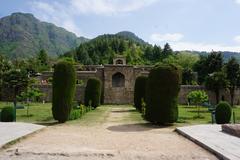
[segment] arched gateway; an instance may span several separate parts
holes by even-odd
[[[102,83],[103,97],[103,102],[106,104],[133,104],[133,97],[134,87],[135,81],[137,77],[142,75],[147,76],[151,67],[149,66],[134,66],[126,64],[126,58],[122,56],[119,56],[113,59],[113,64],[103,65],[94,65],[76,66],[77,74],[77,82],[82,82],[77,85],[76,94],[76,100],[83,102],[84,98],[84,92],[88,78],[94,78],[92,77],[100,79]],[[47,101],[51,101],[51,88],[44,84],[42,87],[43,92],[46,93],[46,97],[44,99]],[[48,80],[52,76],[52,72],[44,72],[41,77],[41,81]]]

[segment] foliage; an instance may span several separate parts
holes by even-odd
[[[76,74],[74,66],[70,63],[65,61],[59,61],[55,66],[53,76],[53,81],[52,86],[53,88],[52,111],[54,119],[60,121],[58,122],[62,123],[68,120],[71,110],[72,106],[72,102],[74,98],[75,94],[76,84]]]
[[[228,123],[230,122],[232,110],[230,104],[227,102],[223,102],[225,101],[221,102],[217,105],[215,113],[216,123],[219,124],[223,124]]]
[[[85,106],[90,106],[94,108],[98,107],[100,105],[101,95],[101,81],[99,79],[95,78],[90,78],[89,80],[88,78],[87,84],[85,89],[85,93],[84,102]]]
[[[72,109],[70,115],[69,120],[73,120],[81,118],[84,114],[92,110],[91,106],[87,106],[81,105],[80,106],[74,109]]]
[[[215,72],[211,74],[206,78],[205,85],[207,89],[214,92],[216,97],[216,104],[220,103],[219,102],[220,91],[221,89],[225,89],[227,88],[229,83],[226,77],[226,74],[223,72]]]
[[[4,122],[13,122],[14,120],[14,111],[13,107],[6,107],[2,109],[1,114],[1,121]]]
[[[194,72],[190,69],[184,69],[182,72],[182,84],[185,85],[191,85],[196,84]]]
[[[29,79],[28,75],[27,75],[26,71],[22,70],[11,70],[5,73],[4,72],[3,79],[3,83],[4,87],[13,91],[14,101],[15,105],[16,103],[16,99],[17,97],[21,92],[22,91],[26,89],[28,85]]]
[[[144,76],[140,76],[139,78],[138,76],[135,82],[134,91],[134,106],[135,106],[137,110],[141,112],[142,110],[142,101],[146,102],[144,101],[147,101],[145,99],[147,79],[148,78]]]
[[[227,76],[228,82],[229,80],[229,85],[228,87],[230,91],[231,101],[231,105],[233,106],[235,91],[236,87],[240,85],[240,84],[237,83],[240,81],[240,68],[239,64],[235,58],[231,58],[227,63],[225,66],[225,71]]]
[[[198,112],[198,117],[200,117],[200,105],[203,104],[203,103],[208,101],[208,96],[206,92],[201,90],[194,90],[196,91],[191,91],[187,96],[189,102],[190,100],[190,103],[196,105]]]
[[[0,54],[0,99],[1,97],[2,91],[3,79],[3,75],[12,68],[12,66],[10,62],[3,56]]]
[[[37,88],[33,87],[28,87],[27,89],[18,96],[18,99],[21,101],[33,102],[37,102],[44,94]]]
[[[220,52],[212,52],[207,56],[201,56],[199,61],[194,65],[194,72],[195,70],[198,74],[198,81],[201,85],[203,83],[208,75],[214,72],[220,72],[223,66],[223,60],[222,53]]]
[[[147,120],[154,123],[162,123],[160,124],[168,123],[172,123],[177,121],[178,115],[178,109],[177,105],[178,95],[180,88],[181,79],[180,76],[180,72],[178,68],[172,65],[160,65],[155,67],[150,71],[150,72],[147,83],[146,96],[146,105],[145,116],[146,120]]]

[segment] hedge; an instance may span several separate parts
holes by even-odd
[[[101,81],[99,79],[95,78],[91,78],[87,81],[87,85],[85,89],[84,105],[87,106],[92,106],[94,108],[98,107],[100,105],[101,97]]]
[[[0,115],[1,119],[1,122],[13,122],[14,118],[14,108],[12,107],[5,107],[1,110],[0,114],[1,112],[1,117]]]
[[[64,61],[60,61],[55,65],[54,69],[52,86],[53,90],[52,97],[52,111],[54,119],[60,121],[58,122],[63,123],[69,119],[70,111],[71,113],[72,103],[75,95],[76,85],[76,74],[74,66],[70,62]]]
[[[229,103],[224,101],[223,101],[219,102],[219,103],[216,108],[215,115],[216,123],[218,124],[222,124],[229,123],[231,118],[232,111],[231,107]]]
[[[163,124],[172,123],[176,122],[178,118],[178,95],[180,88],[181,80],[180,71],[176,66],[172,65],[163,64],[161,65],[155,66],[150,72],[147,83],[146,94],[146,105],[145,116],[146,120],[147,120],[153,123]]]
[[[142,101],[143,99],[145,103],[146,100],[145,99],[146,90],[147,78],[148,77],[142,76],[139,77],[138,76],[135,82],[134,91],[134,105],[138,111],[139,110],[141,113],[142,109]]]

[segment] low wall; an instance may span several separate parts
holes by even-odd
[[[187,104],[187,96],[189,92],[196,90],[202,90],[206,91],[209,97],[209,100],[211,104],[215,104],[216,102],[215,94],[213,92],[209,91],[206,90],[204,86],[183,85],[182,85],[181,86],[181,87],[179,95],[179,104]],[[36,87],[40,89],[44,94],[44,97],[41,99],[44,100],[47,102],[51,102],[52,100],[52,86],[50,85],[37,85]],[[78,101],[83,102],[84,100],[84,95],[85,87],[83,86],[77,86],[76,89],[76,93],[75,100]],[[223,90],[220,92],[220,96],[219,98],[220,100],[224,100],[230,102],[230,95],[228,90]],[[240,101],[240,90],[239,88],[235,90],[235,95],[234,104],[235,104],[239,105]],[[8,101],[10,100],[9,97],[13,98],[10,96],[12,92],[7,93],[7,89],[6,92],[2,92],[4,93],[1,98],[2,101]],[[128,95],[132,101],[129,103],[133,103],[133,102],[133,92],[132,95]],[[116,102],[116,104],[119,104],[121,102]]]
[[[210,103],[215,104],[216,102],[215,94],[213,92],[209,91],[208,92],[204,86],[182,85],[181,85],[181,87],[179,95],[179,104],[187,104],[187,96],[189,92],[196,90],[202,90],[206,91],[209,97],[209,99]],[[45,94],[45,95],[43,99],[48,102],[50,102],[52,98],[52,86],[50,85],[41,85],[37,87]],[[84,93],[85,87],[77,86],[76,93],[76,100],[79,101],[83,102],[84,98]],[[230,103],[230,98],[229,91],[225,90],[220,91],[220,95],[219,99],[222,100],[229,101]],[[240,89],[236,89],[235,92],[235,97],[234,104],[239,104],[240,100]],[[132,102],[130,103],[133,103],[133,99],[132,97]],[[133,97],[133,96],[134,95],[130,96]],[[117,103],[119,103],[118,101]]]

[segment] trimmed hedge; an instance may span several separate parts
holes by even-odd
[[[2,109],[1,112],[1,117],[0,115],[1,119],[1,122],[13,122],[14,118],[14,108],[12,107],[6,107]]]
[[[92,110],[91,106],[87,106],[81,105],[76,108],[72,109],[70,115],[69,120],[73,120],[81,118],[84,114]]]
[[[54,69],[52,86],[53,90],[52,101],[52,113],[55,120],[57,120],[61,123],[63,123],[67,121],[71,112],[73,99],[74,99],[76,86],[76,74],[74,66],[69,62],[65,61],[61,61],[56,64]]]
[[[179,94],[181,80],[180,71],[176,66],[172,65],[163,64],[155,67],[151,70],[148,78],[146,92],[146,102],[145,119],[153,123],[162,124],[164,124],[173,123],[177,121],[178,117],[178,92]]]
[[[87,85],[85,89],[84,105],[86,106],[90,106],[94,108],[98,107],[100,105],[101,95],[101,81],[99,79],[95,78],[91,78],[87,81]]]
[[[134,105],[138,111],[139,110],[141,113],[142,109],[142,101],[143,99],[145,103],[146,99],[145,101],[146,90],[147,78],[148,77],[142,76],[139,77],[138,76],[135,82],[134,91]]]
[[[217,105],[215,113],[216,123],[219,124],[225,124],[230,122],[232,111],[230,104],[227,102],[223,101],[221,102]]]

